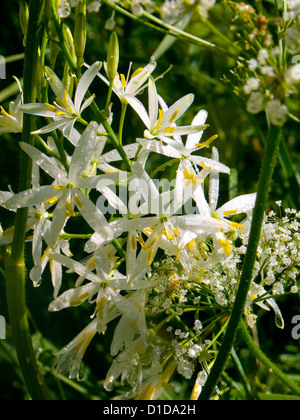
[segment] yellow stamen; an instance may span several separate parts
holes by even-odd
[[[74,197],[75,204],[76,203],[78,208],[81,209],[85,208],[84,207],[82,203],[76,194]]]
[[[231,252],[232,248],[231,243],[227,240],[221,238],[220,237],[218,241],[219,243],[219,244],[224,250],[227,255],[229,255]]]
[[[171,233],[169,229],[165,229],[167,230],[164,230],[163,234],[164,232],[164,234],[167,238],[167,240],[174,240],[174,238]]]
[[[143,71],[143,68],[139,68],[132,74],[131,79],[138,75],[139,74]]]
[[[63,102],[63,101],[58,98],[56,98],[56,101],[58,105],[65,109],[67,108],[67,104]]]
[[[136,237],[133,235],[132,234],[130,239],[131,243],[131,249],[134,251],[136,251],[137,247]]]
[[[173,114],[169,121],[169,123],[173,123],[176,119],[179,113],[179,110],[176,110]]]
[[[3,116],[8,118],[12,118],[11,115],[6,112],[2,106],[0,106],[1,113]]]
[[[77,299],[70,300],[70,306],[78,306],[82,304],[84,302],[85,298],[89,296],[89,292],[87,292],[80,295],[79,295]]]
[[[43,203],[46,205],[48,205],[53,204],[58,201],[58,197],[56,196],[53,197]]]
[[[150,249],[154,247],[154,246],[157,242],[159,238],[157,236],[153,238],[151,242],[147,245],[147,249]]]
[[[159,115],[158,124],[161,124],[163,120],[164,115],[164,111],[160,109],[159,111]]]
[[[58,112],[54,115],[57,116],[64,116],[69,115],[65,112]]]
[[[67,90],[65,90],[63,96],[64,100],[66,104],[68,103],[68,99]]]
[[[153,258],[154,253],[154,249],[153,248],[149,250],[148,253],[148,257],[147,261],[148,265],[151,265]]]
[[[242,230],[245,228],[244,225],[234,222],[231,222],[231,224],[232,226]]]
[[[101,298],[97,304],[96,308],[96,312],[98,312],[100,320],[104,319],[103,318],[103,314],[106,302],[106,300],[107,300],[105,296]]]
[[[202,161],[200,162],[203,169],[207,168],[206,167],[206,164]]]
[[[223,215],[226,216],[232,215],[237,213],[239,211],[237,210],[226,210],[228,211],[223,211]]]
[[[52,112],[56,112],[57,110],[58,109],[54,106],[50,104],[46,103],[44,103],[44,106],[46,106],[46,108]]]
[[[203,143],[196,143],[195,146],[201,148],[208,148],[212,142],[218,138],[219,136],[217,135],[215,135],[211,137],[205,142]]]
[[[120,75],[121,81],[121,83],[124,88],[126,88],[127,84],[124,74],[122,74]]]
[[[55,184],[53,184],[52,187],[57,190],[62,190],[65,188],[63,186]]]
[[[175,127],[168,127],[164,129],[163,128],[163,133],[166,134],[173,134],[175,130]]]

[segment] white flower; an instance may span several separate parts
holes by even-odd
[[[80,368],[82,360],[87,349],[92,340],[98,331],[97,326],[97,319],[95,319],[79,334],[66,346],[55,355],[59,357],[53,368],[55,369],[58,374],[63,374],[69,371],[69,378],[73,379],[77,378],[78,380],[82,379],[81,369]]]
[[[279,100],[275,100],[268,102],[268,103],[266,107],[266,111],[269,117],[272,124],[276,126],[281,126],[287,121],[289,112],[287,106],[282,104]]]
[[[149,77],[148,88],[149,96],[148,100],[149,114],[146,110],[142,103],[135,97],[129,94],[125,95],[127,100],[137,113],[144,123],[147,129],[144,133],[145,138],[151,140],[156,138],[180,150],[184,153],[185,151],[184,146],[172,138],[174,137],[189,134],[202,132],[207,126],[205,125],[195,126],[187,126],[177,127],[176,122],[186,111],[190,106],[194,99],[194,95],[192,94],[187,95],[177,101],[169,108],[166,105],[162,99],[158,96],[154,80]]]
[[[23,129],[23,115],[21,111],[20,113],[19,107],[22,105],[23,101],[22,97],[22,93],[20,93],[15,101],[10,103],[9,108],[9,112],[6,112],[2,106],[0,106],[0,134],[7,133],[21,133]]]
[[[53,105],[47,103],[43,104],[26,104],[18,108],[22,111],[22,112],[45,117],[51,118],[55,121],[42,128],[33,132],[35,134],[42,134],[50,132],[56,129],[60,129],[66,137],[76,146],[76,135],[74,135],[74,125],[76,121],[81,115],[84,110],[91,104],[94,99],[94,95],[83,102],[86,92],[102,66],[102,63],[96,62],[84,73],[79,82],[76,90],[75,97],[73,102],[65,87],[52,70],[46,67],[46,77],[53,91],[56,96],[56,100]]]
[[[54,160],[54,158],[50,158],[29,144],[22,143],[21,147],[33,160],[42,169],[55,180],[54,184],[48,186],[34,187],[30,190],[19,193],[6,202],[5,206],[10,209],[15,209],[23,207],[30,207],[44,202],[46,206],[56,204],[51,225],[50,244],[54,246],[68,218],[72,216],[75,203],[79,211],[83,210],[83,205],[80,197],[85,196],[81,193],[80,188],[91,188],[96,186],[99,179],[98,177],[93,177],[94,183],[86,175],[93,159],[96,145],[98,123],[92,121],[82,135],[74,152],[70,164],[69,173]],[[106,178],[113,175],[104,175]],[[104,216],[101,220],[106,222]]]
[[[134,97],[139,94],[143,90],[148,79],[156,67],[156,63],[152,62],[147,65],[143,68],[137,69],[131,76],[129,81],[129,74],[126,79],[125,74],[117,74],[114,80],[113,85],[113,91],[119,98],[122,103],[127,103],[127,95]],[[108,86],[110,83],[103,75],[99,74],[99,76]],[[107,65],[108,64],[104,63],[104,68],[107,74]]]
[[[244,90],[247,95],[248,93],[248,95],[254,91],[258,90],[261,82],[261,80],[256,78],[249,78],[247,82],[245,86],[244,85]]]
[[[264,103],[264,98],[262,93],[260,92],[253,92],[250,97],[247,104],[247,110],[249,113],[256,114],[262,111]]]

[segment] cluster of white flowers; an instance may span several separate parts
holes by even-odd
[[[199,152],[210,147],[217,135],[201,143],[208,115],[205,110],[198,111],[190,125],[179,125],[178,121],[192,105],[195,96],[189,93],[169,106],[159,94],[152,74],[157,64],[152,62],[127,77],[117,73],[112,81],[109,62],[103,65],[106,75],[101,74],[102,63],[96,62],[87,69],[80,78],[73,100],[67,89],[53,71],[46,67],[45,76],[56,98],[53,103],[22,104],[22,93],[10,108],[10,115],[1,108],[1,130],[9,132],[22,132],[22,113],[46,118],[48,124],[33,132],[38,138],[58,129],[69,142],[64,162],[52,136],[42,143],[46,152],[26,143],[21,143],[21,149],[33,160],[32,189],[15,194],[10,191],[0,193],[0,204],[9,211],[29,207],[28,240],[32,242],[33,269],[28,273],[36,287],[40,284],[46,267],[49,262],[55,298],[49,305],[49,311],[58,311],[88,303],[92,306],[90,321],[86,328],[57,354],[56,370],[61,373],[69,372],[70,378],[81,378],[81,362],[87,348],[97,334],[104,334],[114,320],[118,319],[113,335],[110,352],[114,359],[103,386],[110,391],[119,377],[133,388],[125,397],[156,398],[175,370],[188,379],[202,366],[192,395],[197,396],[207,377],[212,344],[211,333],[218,322],[225,326],[237,291],[256,194],[242,195],[218,207],[220,173],[229,174],[229,168],[219,162],[218,150],[212,146],[211,158],[200,156]],[[299,214],[289,210],[285,219],[265,222],[258,252],[256,271],[249,295],[245,312],[249,325],[253,326],[256,318],[253,303],[266,310],[275,309],[277,326],[283,327],[283,321],[274,297],[287,291],[297,292],[296,276],[299,263]],[[85,121],[82,114],[96,98],[87,94],[89,87],[97,77],[110,86],[121,104],[137,114],[145,126],[144,133],[134,133],[135,143],[124,146],[120,143],[118,150],[108,150],[113,120],[111,104],[106,122]],[[72,253],[72,238],[82,239],[87,258],[81,262]],[[90,228],[90,232],[68,232],[72,219],[81,217]],[[153,179],[171,164],[177,167],[175,180]],[[66,269],[77,278],[72,288],[60,293]],[[147,168],[153,154],[161,157],[163,164],[150,174]],[[0,233],[0,245],[9,245],[13,239],[13,228]],[[246,94],[256,90],[261,84],[254,79],[248,82]],[[50,185],[40,185],[40,170],[53,180]],[[121,170],[117,163],[126,154],[129,164],[127,171]],[[136,97],[145,90],[148,94],[148,108]],[[205,317],[206,308],[216,313],[213,317]],[[78,130],[80,124],[86,126],[83,132]],[[121,187],[126,189],[125,196],[120,193]],[[261,51],[259,61],[266,60]]]
[[[81,0],[59,0],[58,9],[58,16],[64,19],[70,16],[72,8],[77,7],[80,1]],[[99,0],[91,0],[87,5],[87,11],[90,13],[97,13],[100,9],[101,5],[101,1]]]
[[[299,35],[298,2],[287,2],[288,9],[294,12],[286,17],[288,23],[284,28],[279,19],[275,20],[258,13],[252,6],[243,4],[232,6],[236,12],[232,27],[239,38],[239,30],[242,26],[247,33],[244,37],[245,41],[245,49],[253,56],[245,62],[239,62],[233,73],[236,77],[235,83],[235,93],[246,98],[247,102],[247,112],[255,114],[265,110],[271,123],[276,126],[282,126],[288,119],[291,113],[288,106],[288,99],[293,100],[298,93],[300,79],[299,72],[299,56],[295,55],[300,52]],[[281,37],[285,42],[278,42],[272,30],[272,25],[275,21],[281,29]],[[279,11],[284,15],[285,8],[283,6]],[[258,44],[261,49],[256,49]]]

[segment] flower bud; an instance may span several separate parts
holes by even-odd
[[[65,44],[67,47],[74,61],[76,61],[76,57],[74,43],[74,39],[72,33],[70,29],[67,25],[63,24],[63,29],[62,29],[65,42]]]
[[[114,81],[115,78],[117,73],[119,61],[119,46],[117,34],[114,32],[112,32],[109,43],[107,59],[107,68],[109,81]]]
[[[83,60],[86,42],[86,4],[82,1],[76,8],[75,27],[74,34],[75,52],[78,62],[79,65],[82,65],[84,60]]]
[[[25,1],[21,1],[20,5],[19,14],[19,19],[21,28],[24,36],[23,43],[24,47],[26,44],[26,39],[28,26],[29,16],[29,12],[27,3]]]

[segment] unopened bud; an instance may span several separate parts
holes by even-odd
[[[74,61],[76,61],[76,57],[74,43],[74,39],[70,29],[67,25],[63,24],[63,34],[65,42],[66,45]]]
[[[112,32],[109,43],[107,58],[107,68],[109,81],[113,81],[115,78],[117,73],[119,61],[119,44],[117,34],[114,32]]]
[[[85,2],[80,2],[76,9],[75,25],[74,36],[75,48],[75,52],[78,62],[79,65],[82,65],[84,61],[83,56],[84,58],[84,54],[86,42],[86,6]]]
[[[27,3],[25,1],[21,1],[20,5],[19,14],[19,19],[21,28],[24,36],[23,43],[24,47],[26,45],[26,41],[28,25],[29,17],[29,12]]]

